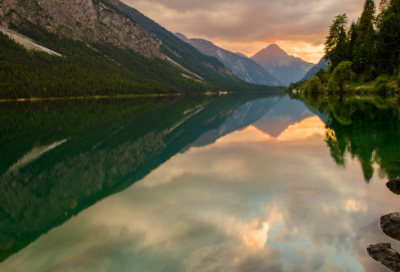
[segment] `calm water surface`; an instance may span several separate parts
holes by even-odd
[[[344,99],[324,102],[316,106],[286,96],[270,95],[264,96],[166,98],[146,99],[60,101],[1,104],[0,229],[0,271],[47,271],[145,272],[256,271],[387,271],[367,255],[366,249],[371,243],[388,242],[400,252],[400,243],[384,235],[379,227],[379,218],[384,214],[400,211],[400,197],[390,192],[384,183],[400,174],[400,125],[398,111],[390,107],[378,107],[373,102],[351,103]],[[334,102],[338,109],[329,108]]]

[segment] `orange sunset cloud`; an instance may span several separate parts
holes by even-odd
[[[123,2],[135,8],[173,33],[178,32],[189,38],[199,38],[208,40],[221,47],[233,52],[241,52],[250,57],[272,43],[276,43],[288,53],[314,63],[318,62],[324,54],[323,45],[333,19],[338,14],[347,13],[350,20],[356,20],[362,11],[364,0],[347,1],[343,0],[334,1],[322,0],[310,0],[306,1],[290,0],[277,1],[267,0],[251,0],[247,1],[229,0],[205,0],[201,1],[187,0],[123,0]]]

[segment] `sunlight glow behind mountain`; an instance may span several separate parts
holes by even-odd
[[[363,7],[364,0],[345,1],[345,0],[332,1],[322,0],[324,1],[309,0],[305,1],[289,0],[276,1],[268,0],[263,1],[257,0],[242,1],[234,0],[206,0],[202,1],[184,0],[121,0],[125,3],[134,7],[173,33],[178,32],[185,34],[189,38],[199,38],[208,40],[227,50],[234,52],[240,51],[250,57],[270,44],[274,42],[291,55],[299,57],[310,62],[317,63],[323,55],[323,45],[333,19],[336,15],[346,13],[351,21],[357,19]]]

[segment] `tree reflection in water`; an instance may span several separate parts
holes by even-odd
[[[387,176],[391,181],[387,183],[387,187],[395,194],[400,194],[400,181],[399,177],[400,157],[400,146],[398,142],[400,134],[399,108],[397,96],[392,95],[388,96],[327,96],[320,94],[310,94],[306,95],[298,94],[291,97],[303,100],[312,108],[324,113],[330,121],[327,126],[326,141],[333,159],[338,166],[345,167],[346,163],[346,152],[359,161],[363,171],[365,181],[369,183],[374,173],[374,164],[379,165],[379,175],[383,177]],[[400,271],[400,254],[391,248],[391,243],[379,243],[368,246],[367,252],[370,256],[392,271]],[[394,239],[398,240],[399,213],[382,216],[380,226],[384,233]]]
[[[400,166],[400,146],[398,142],[400,134],[399,107],[396,102],[396,96],[385,97],[379,96],[367,96],[363,97],[355,96],[339,96],[316,94],[310,97],[304,97],[301,93],[290,97],[302,100],[313,109],[324,113],[328,119],[327,130],[327,137],[326,141],[331,153],[332,157],[338,166],[344,167],[346,164],[346,152],[359,161],[363,171],[366,183],[370,181],[374,173],[374,164],[379,165],[379,175],[382,177],[386,176],[390,179],[396,178],[399,175],[398,170]]]

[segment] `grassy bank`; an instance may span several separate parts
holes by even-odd
[[[299,82],[293,83],[283,91],[290,93],[308,93],[313,92],[318,93],[341,94],[377,93],[381,94],[388,93],[398,93],[400,88],[400,79],[397,71],[391,74],[381,74],[372,79],[364,75],[360,76],[353,72],[352,71],[349,65],[344,72],[343,70],[341,75],[337,68],[334,71],[332,66],[328,66],[326,70],[320,70],[312,79]]]

